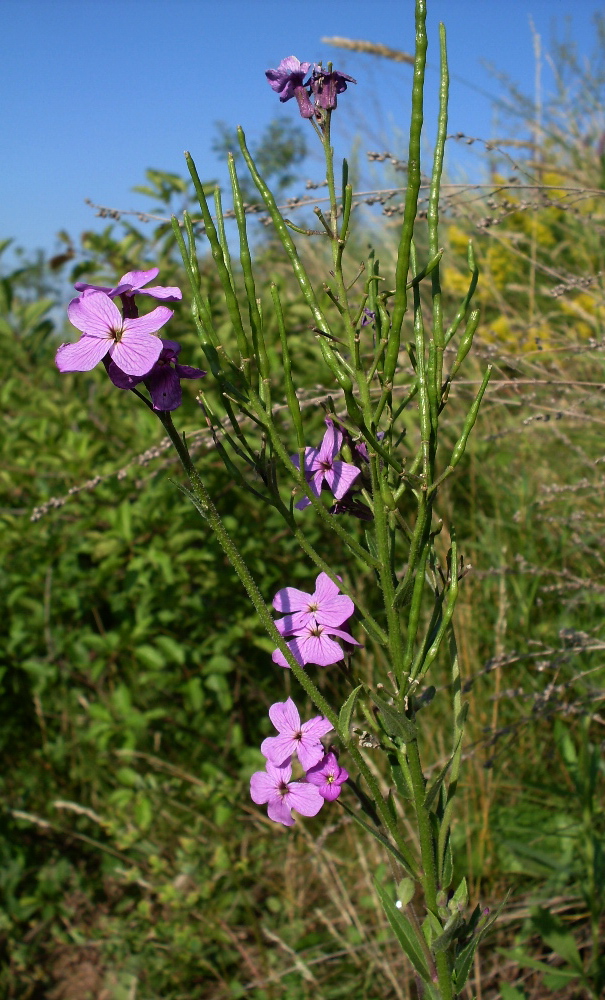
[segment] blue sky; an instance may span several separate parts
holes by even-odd
[[[242,125],[253,139],[275,115],[297,116],[294,101],[282,106],[264,78],[264,71],[291,53],[310,61],[329,60],[359,81],[339,102],[340,150],[363,130],[363,149],[392,147],[397,127],[407,131],[411,68],[329,47],[320,38],[336,35],[377,42],[413,52],[413,0],[24,0],[3,0],[0,60],[2,167],[0,238],[11,236],[24,248],[56,249],[55,233],[63,227],[73,234],[101,225],[83,199],[120,208],[145,208],[150,203],[130,190],[143,181],[147,166],[184,173],[182,151],[189,148],[204,179],[225,176],[210,148],[216,120]],[[589,56],[593,45],[592,18],[602,5],[587,0],[429,0],[429,89],[437,90],[437,21],[446,22],[452,82],[449,130],[489,138],[504,132],[504,120],[489,96],[502,97],[502,85],[485,69],[488,62],[505,71],[528,93],[533,93],[535,67],[530,16],[547,51],[553,30],[564,36],[567,18],[580,53]],[[449,151],[451,169],[459,156],[466,170],[473,169],[453,145]],[[305,176],[320,176],[319,164],[309,163]],[[549,72],[545,66],[544,87],[549,87]],[[436,105],[429,97],[428,112]]]

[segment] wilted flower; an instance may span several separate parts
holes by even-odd
[[[324,749],[320,738],[332,730],[332,724],[324,716],[317,716],[301,725],[300,714],[292,699],[288,698],[284,703],[279,702],[272,705],[269,710],[269,716],[280,736],[266,738],[261,745],[261,752],[273,765],[282,766],[296,753],[302,766],[306,770],[319,762],[324,757]]]
[[[195,379],[203,377],[206,372],[197,368],[177,363],[177,358],[181,348],[177,341],[161,340],[162,349],[159,357],[149,372],[142,376],[134,377],[123,372],[113,360],[108,363],[107,370],[113,384],[122,389],[130,389],[142,381],[149,390],[154,409],[158,411],[171,411],[179,407],[183,399],[180,379]]]
[[[268,761],[266,765],[266,771],[255,772],[250,779],[250,792],[252,800],[257,804],[268,803],[268,817],[274,821],[290,827],[295,823],[290,813],[293,809],[305,816],[315,816],[323,806],[324,801],[317,787],[312,783],[291,781],[292,768],[289,760],[281,766],[277,766]]]
[[[340,794],[342,785],[349,777],[348,772],[338,764],[338,760],[333,752],[328,752],[320,762],[306,772],[306,781],[318,787],[319,793],[325,800],[334,801]]]
[[[77,343],[61,345],[56,354],[56,364],[61,372],[90,371],[108,353],[122,371],[128,375],[142,376],[149,372],[158,359],[162,349],[162,341],[154,335],[173,315],[172,310],[160,305],[146,316],[134,318],[123,318],[117,306],[105,292],[88,289],[70,302],[67,312],[69,321],[84,334]]]
[[[319,66],[314,68],[313,74],[310,81],[310,86],[315,98],[315,104],[325,110],[334,110],[337,106],[337,95],[347,90],[347,83],[356,83],[357,81],[348,75],[335,71],[329,72]]]

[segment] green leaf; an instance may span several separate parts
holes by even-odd
[[[375,881],[375,887],[380,899],[391,927],[397,937],[402,948],[416,971],[426,983],[430,983],[430,974],[426,956],[412,924],[398,908],[385,888]]]
[[[572,968],[583,974],[584,968],[574,937],[561,921],[544,908],[539,907],[532,913],[531,922],[548,946],[558,955],[567,961]]]
[[[407,718],[404,713],[400,711],[393,706],[389,705],[381,698],[376,694],[372,695],[373,700],[380,712],[385,730],[389,735],[400,738],[403,742],[414,742],[417,738],[417,729],[414,723]]]
[[[383,845],[397,860],[402,866],[406,872],[410,871],[409,865],[398,849],[384,836],[379,831],[364,820],[345,802],[339,799],[342,808],[367,832]]]
[[[454,751],[441,770],[429,790],[427,790],[424,801],[424,807],[428,810],[430,810],[438,794],[460,744],[460,738]]]
[[[398,898],[404,908],[410,903],[414,895],[416,884],[414,880],[410,878],[404,878],[399,884],[397,890]]]
[[[464,923],[464,919],[458,911],[452,915],[448,920],[443,930],[443,933],[434,939],[432,945],[432,950],[436,953],[446,951],[456,936],[460,928]]]
[[[351,720],[355,705],[360,692],[363,688],[363,685],[358,685],[351,693],[341,708],[339,714],[338,728],[340,733],[344,739],[348,740],[349,736]]]

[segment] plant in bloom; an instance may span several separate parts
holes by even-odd
[[[330,418],[326,418],[327,429],[319,447],[306,447],[304,455],[304,473],[311,490],[315,496],[319,496],[324,480],[336,500],[340,500],[348,491],[361,471],[354,465],[335,459],[343,444],[343,433],[340,429],[335,427],[333,422]],[[311,502],[307,496],[295,505],[297,509],[301,510],[307,507]],[[291,459],[294,465],[299,468],[299,455],[293,455]]]
[[[291,781],[292,768],[289,760],[279,767],[267,761],[266,770],[253,773],[250,782],[250,792],[252,800],[257,804],[268,804],[268,815],[271,820],[291,827],[295,822],[291,814],[293,809],[305,816],[315,816],[323,806],[324,800],[317,786],[312,783]]]
[[[317,576],[314,594],[309,594],[292,587],[286,587],[277,592],[273,600],[273,607],[279,612],[285,612],[285,617],[274,622],[281,635],[293,634],[299,629],[315,624],[337,627],[350,618],[354,612],[354,604],[351,598],[341,594],[338,587],[323,571]]]
[[[344,653],[340,645],[330,637],[334,636],[343,639],[347,644],[360,645],[357,641],[353,639],[350,633],[334,627],[321,625],[316,623],[310,623],[305,627],[295,630],[293,638],[286,644],[295,659],[303,666],[308,663],[327,666],[344,659]],[[280,649],[276,649],[272,655],[273,662],[285,668],[290,667]]]
[[[56,364],[61,372],[89,371],[109,353],[110,357],[126,375],[145,376],[152,368],[162,352],[162,341],[155,334],[172,317],[173,311],[164,306],[159,306],[150,313],[142,317],[124,317],[107,293],[89,289],[70,302],[67,312],[70,323],[84,335],[75,343],[61,345],[56,354]]]
[[[277,68],[268,70],[264,73],[272,89],[279,94],[282,104],[295,96],[302,118],[312,118],[315,112],[309,98],[304,79],[310,68],[311,64],[307,62],[302,63],[294,56],[283,58]]]
[[[145,375],[136,377],[127,374],[112,360],[107,363],[108,374],[113,384],[122,389],[130,389],[142,381],[149,390],[154,410],[159,411],[172,411],[180,406],[182,399],[181,379],[199,379],[207,373],[200,369],[176,363],[181,348],[177,341],[161,340],[162,348],[158,359],[150,370]]]
[[[315,105],[325,110],[334,110],[337,106],[337,95],[347,90],[347,83],[357,83],[355,79],[345,74],[335,71],[328,72],[320,66],[314,68],[310,83],[311,90],[315,97]]]
[[[349,777],[348,772],[339,765],[336,755],[330,750],[321,761],[307,771],[306,780],[317,787],[321,796],[328,801],[333,801],[339,797],[342,785]]]
[[[112,299],[118,296],[132,297],[136,294],[145,295],[161,300],[173,302],[182,300],[182,291],[177,287],[156,285],[148,288],[143,287],[159,275],[159,268],[152,268],[148,270],[128,272],[122,276],[115,287],[98,286],[82,282],[77,282],[74,287],[80,292],[92,290],[105,292]]]
[[[320,738],[332,730],[332,724],[324,716],[317,716],[301,725],[300,714],[292,699],[288,698],[285,702],[279,702],[272,705],[269,710],[269,717],[280,735],[266,738],[261,745],[261,752],[273,765],[282,766],[296,754],[302,766],[306,770],[319,763],[324,756],[324,749]]]

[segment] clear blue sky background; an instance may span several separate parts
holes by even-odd
[[[281,106],[263,74],[290,53],[309,61],[329,60],[359,81],[338,103],[342,147],[363,128],[365,150],[392,146],[395,127],[408,128],[411,67],[331,48],[321,42],[321,37],[337,35],[377,42],[413,52],[413,0],[3,0],[0,45],[0,106],[1,164],[0,237],[13,236],[22,247],[56,249],[55,233],[63,227],[76,236],[81,230],[101,225],[83,199],[121,208],[147,208],[150,202],[131,192],[149,166],[184,173],[182,150],[191,149],[204,179],[225,176],[210,147],[216,120],[242,125],[253,139],[275,115],[297,116],[294,102]],[[502,85],[485,69],[488,62],[505,71],[530,95],[534,90],[534,60],[530,15],[546,50],[554,30],[560,38],[569,29],[581,55],[589,56],[593,48],[593,15],[602,5],[586,0],[428,0],[430,29],[428,85],[437,90],[437,22],[446,21],[452,82],[450,130],[489,138],[504,132],[504,121],[488,96],[503,97]],[[319,164],[309,163],[305,175],[320,177]],[[450,145],[450,167],[461,153]],[[544,87],[552,80],[545,66]]]

